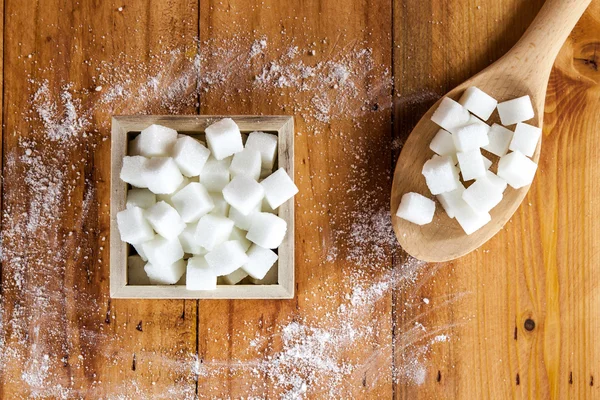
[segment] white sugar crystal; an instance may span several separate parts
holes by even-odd
[[[127,183],[128,183],[135,187],[142,188],[148,188],[147,182],[144,176],[144,172],[148,164],[149,159],[141,156],[125,156],[123,159],[123,164],[120,173],[120,179]]]
[[[504,156],[508,152],[509,146],[513,136],[513,132],[510,130],[498,124],[494,123],[491,127],[488,133],[489,144],[483,147],[483,148],[491,153],[500,157]]]
[[[277,146],[278,140],[277,135],[260,132],[251,132],[249,135],[245,145],[247,149],[253,149],[259,151],[261,154],[261,161],[262,169],[265,170],[272,171],[277,154]]]
[[[177,132],[173,129],[154,124],[141,131],[139,138],[138,146],[140,154],[146,157],[152,157],[169,156],[177,139]]]
[[[467,152],[461,152],[457,153],[457,156],[459,163],[460,170],[464,181],[466,181],[478,178],[484,176],[486,172],[485,163],[484,165],[483,157],[479,149],[477,149]]]
[[[175,238],[184,230],[186,226],[177,211],[171,206],[162,200],[149,208],[146,212],[146,218],[150,224],[158,234],[166,238]]]
[[[478,230],[492,220],[489,213],[478,213],[473,210],[467,203],[463,201],[462,205],[456,209],[456,213],[455,217],[457,221],[463,229],[468,236]]]
[[[458,180],[452,159],[447,156],[439,156],[435,155],[425,163],[422,169],[422,173],[425,177],[427,185],[433,195],[451,191],[456,189]]]
[[[238,241],[232,240],[221,243],[211,251],[205,255],[206,260],[217,276],[222,276],[227,275],[242,267],[247,262],[248,258],[241,244]]]
[[[256,285],[270,285],[277,284],[278,282],[278,268],[277,261],[266,274],[262,279],[249,278],[252,283]]]
[[[171,264],[161,264],[163,265],[147,263],[144,269],[148,276],[151,284],[168,285],[176,284],[186,271],[186,262],[181,259]]]
[[[247,215],[242,214],[241,212],[237,210],[233,207],[230,207],[229,214],[229,218],[234,221],[236,227],[247,231],[250,227],[253,217],[255,213],[261,212],[261,207],[259,205]]]
[[[138,207],[133,207],[117,213],[117,223],[121,238],[122,241],[133,244],[139,244],[145,242],[154,238],[154,232],[144,214],[144,210]]]
[[[170,205],[173,206],[172,199],[172,197],[182,189],[188,185],[191,181],[190,179],[184,176],[182,181],[181,183],[173,193],[169,194],[157,194],[156,197],[157,202],[160,201],[164,201]]]
[[[528,95],[500,103],[497,106],[502,125],[506,126],[529,120],[534,117],[534,112],[530,98]]]
[[[221,160],[243,150],[242,136],[236,123],[230,118],[225,118],[209,126],[205,129],[206,139],[210,150],[212,154],[217,160]]]
[[[462,198],[462,194],[465,189],[461,182],[458,183],[458,188],[450,192],[443,193],[436,196],[436,197],[450,218],[454,218],[456,213],[456,209],[461,206],[463,202]]]
[[[462,197],[465,202],[477,213],[484,213],[488,212],[496,206],[502,199],[502,193],[497,186],[490,182],[485,176],[477,180],[463,192]]]
[[[227,218],[220,216],[211,214],[207,214],[200,219],[197,225],[196,235],[197,243],[210,252],[215,246],[228,240],[232,232],[234,226],[234,222]]]
[[[263,186],[253,179],[243,175],[238,175],[232,179],[230,183],[223,189],[223,197],[231,206],[236,208],[242,214],[247,215],[251,213],[256,207],[260,205],[265,193]]]
[[[156,203],[156,195],[151,192],[147,189],[138,189],[134,188],[127,191],[126,206],[127,208],[138,207],[146,209],[150,207]]]
[[[234,227],[231,234],[229,238],[229,240],[235,240],[239,241],[245,251],[249,251],[248,250],[252,244],[246,237],[247,233],[246,231],[242,230],[237,227],[234,226]]]
[[[271,208],[276,209],[299,192],[297,187],[287,173],[284,168],[280,168],[262,181],[261,184],[263,186],[266,199]]]
[[[534,153],[542,133],[541,129],[525,123],[517,123],[515,131],[511,142],[508,148],[512,151],[519,151],[525,155],[525,156],[532,157]]]
[[[472,123],[458,128],[452,135],[455,147],[460,152],[464,152],[469,151],[486,146],[489,142],[488,137],[488,132],[490,128],[486,123]]]
[[[210,157],[200,173],[200,181],[209,192],[220,192],[230,182],[230,175],[229,168],[230,162],[229,158],[221,160],[217,160],[211,157]]]
[[[435,211],[435,202],[417,193],[411,192],[403,194],[397,211],[396,216],[418,225],[424,225],[429,223],[432,221]]]
[[[183,175],[190,177],[199,175],[210,155],[210,151],[197,140],[189,136],[184,136],[176,140],[173,150],[173,157],[175,162]]]
[[[455,164],[457,163],[456,156],[456,152],[457,152],[452,135],[451,133],[443,129],[440,129],[430,144],[430,149],[440,156],[450,156]]]
[[[235,285],[248,276],[248,274],[244,269],[240,268],[227,275],[223,276],[223,282],[228,285]]]
[[[160,236],[155,236],[155,238],[142,244],[142,248],[147,257],[149,262],[155,265],[170,265],[183,258],[184,253],[178,238],[167,239]]]
[[[156,194],[173,194],[181,184],[184,178],[182,175],[173,159],[169,157],[154,157],[147,162],[142,174],[143,178],[147,184],[149,190]]]
[[[491,160],[486,157],[482,155],[483,160],[485,169],[488,170],[489,170],[493,163]]]
[[[248,260],[242,267],[253,279],[263,279],[268,272],[278,259],[278,255],[271,250],[259,246],[255,244],[247,251]]]
[[[230,173],[232,177],[240,175],[245,175],[255,180],[259,179],[261,171],[261,155],[259,151],[247,148],[237,153],[233,156],[230,167]]]
[[[141,244],[133,244],[131,245],[135,250],[140,257],[145,261],[149,261],[148,260],[143,250],[142,245],[144,243],[139,243]]]
[[[537,169],[537,164],[518,151],[514,151],[500,158],[497,175],[508,183],[513,188],[517,189],[530,184],[533,180]]]
[[[247,238],[254,243],[262,247],[272,249],[279,247],[285,236],[287,229],[287,222],[274,214],[259,212],[254,215],[251,225],[248,231]]]
[[[131,156],[141,155],[140,154],[140,146],[139,148],[140,137],[138,134],[133,140],[129,141],[129,146],[127,154]]]
[[[210,212],[215,207],[212,198],[202,184],[193,182],[189,184],[172,196],[172,203],[184,222],[189,223],[198,221],[202,216]]]
[[[222,193],[218,193],[212,192],[214,193],[209,193],[212,199],[214,204],[214,208],[209,212],[212,214],[224,216],[228,216],[230,208],[230,206],[225,200]]]
[[[459,101],[459,103],[472,113],[484,120],[488,120],[495,109],[498,103],[494,98],[476,87],[473,86],[466,89]]]
[[[470,116],[468,110],[458,103],[448,97],[444,97],[430,119],[439,126],[447,131],[452,132],[453,129],[468,123]]]
[[[209,266],[204,257],[197,256],[189,259],[188,258],[186,276],[186,290],[215,290],[217,286],[217,276],[214,270]]]
[[[136,255],[127,257],[127,263],[128,285],[149,285],[150,281],[144,269],[146,263],[139,255]]]
[[[190,254],[201,255],[207,252],[198,242],[196,235],[197,227],[197,223],[190,223],[192,224],[187,224],[186,228],[182,231],[178,238],[184,252]]]
[[[486,173],[485,177],[502,193],[504,192],[507,186],[507,182],[503,179],[499,177],[495,174],[490,171],[486,171]]]

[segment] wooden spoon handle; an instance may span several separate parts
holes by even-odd
[[[506,56],[508,62],[519,68],[521,74],[538,80],[545,86],[557,55],[568,36],[592,0],[547,0],[530,26],[522,37]]]

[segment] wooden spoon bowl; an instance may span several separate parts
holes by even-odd
[[[440,128],[429,119],[440,103],[441,98],[426,113],[417,124],[404,144],[396,165],[393,181],[391,199],[392,224],[397,238],[405,251],[418,259],[430,262],[441,262],[456,259],[478,248],[495,235],[506,223],[518,208],[529,190],[529,186],[518,189],[508,187],[500,204],[490,211],[491,222],[470,235],[465,234],[457,221],[448,217],[439,203],[436,204],[436,211],[432,223],[421,226],[411,223],[396,216],[401,197],[408,192],[416,192],[432,198],[421,173],[422,165],[435,154],[429,148],[429,144]],[[547,0],[534,21],[522,38],[506,55],[484,70],[449,92],[446,96],[458,101],[464,90],[471,86],[476,86],[501,102],[525,95],[530,95],[536,116],[526,123],[542,128],[545,97],[548,79],[556,56],[571,31],[592,0]],[[538,164],[541,150],[541,139],[532,158]],[[500,122],[495,111],[488,123]],[[496,164],[498,157],[490,154],[484,154]]]

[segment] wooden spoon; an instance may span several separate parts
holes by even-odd
[[[432,198],[421,172],[423,164],[435,154],[428,148],[439,127],[429,119],[442,99],[432,106],[416,125],[403,147],[395,168],[391,198],[392,223],[396,235],[403,249],[415,258],[430,262],[441,262],[456,259],[478,248],[495,235],[514,214],[529,190],[529,186],[516,190],[508,186],[501,203],[490,212],[492,221],[471,235],[466,235],[456,220],[449,218],[438,202],[432,223],[420,226],[395,216],[401,197],[408,192],[416,192]],[[467,87],[476,86],[501,102],[528,94],[531,98],[536,117],[526,123],[542,127],[545,97],[549,76],[555,59],[564,42],[589,4],[592,0],[547,0],[537,16],[523,36],[508,53],[484,70],[449,92],[446,96],[457,101]],[[532,159],[538,164],[541,147],[541,139]],[[498,122],[497,111],[487,123]]]

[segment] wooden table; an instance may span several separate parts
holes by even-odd
[[[407,256],[393,247],[385,220],[389,198],[391,172],[403,140],[424,111],[442,94],[500,57],[519,38],[542,5],[542,0],[282,1],[126,0],[116,1],[6,0],[3,4],[3,49],[2,324],[0,328],[0,399],[43,398],[275,398],[305,393],[307,398],[599,398],[600,225],[598,221],[600,187],[599,149],[595,136],[600,131],[599,104],[600,3],[593,2],[559,55],[548,88],[542,156],[538,175],[524,204],[501,232],[479,250],[453,263],[406,266]],[[302,193],[297,197],[296,269],[297,297],[289,301],[111,301],[108,295],[109,166],[109,118],[111,113],[293,114],[296,119],[296,181]],[[315,105],[318,95],[342,88],[314,83],[305,90],[282,81],[260,86],[261,80],[240,79],[239,69],[252,71],[290,49],[298,45],[299,59],[310,66],[349,56],[358,69],[361,49],[367,49],[372,68],[349,76],[356,92],[335,98],[325,111]],[[259,39],[246,64],[224,54]],[[188,71],[199,51],[200,80]]]

